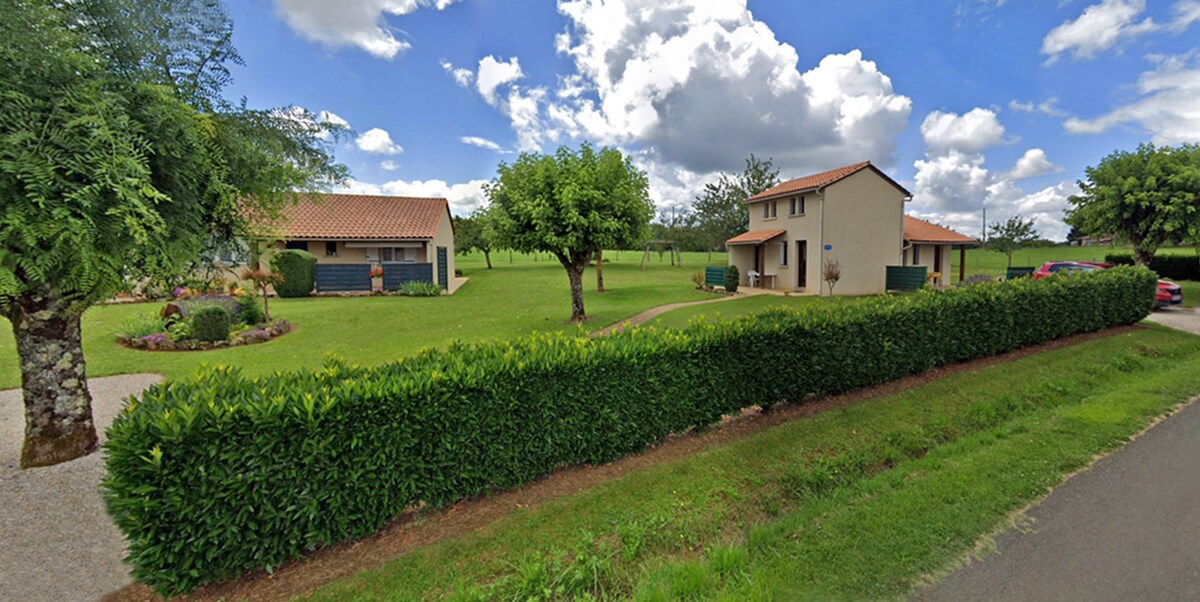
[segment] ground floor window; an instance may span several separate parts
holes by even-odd
[[[788,242],[783,240],[780,244],[780,267],[788,267]]]
[[[380,249],[380,258],[383,263],[413,263],[417,262],[417,249],[406,247],[384,247]]]

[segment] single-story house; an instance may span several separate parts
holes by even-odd
[[[975,239],[944,227],[907,215],[904,218],[904,233],[903,266],[927,266],[929,283],[933,285],[943,286],[951,283],[953,273],[951,264],[952,250],[959,250],[958,269],[958,281],[965,279],[965,249],[978,246],[979,242]]]
[[[749,231],[728,240],[729,264],[737,266],[744,285],[823,295],[831,293],[821,274],[828,260],[840,265],[841,277],[832,290],[841,296],[883,293],[886,287],[886,265],[900,265],[903,258],[902,248],[904,205],[912,194],[869,162],[862,162],[781,183],[744,201],[750,212]]]
[[[412,280],[433,282],[452,293],[454,273],[454,226],[447,199],[344,194],[302,195],[298,202],[285,208],[279,217],[266,230],[272,247],[305,250],[317,257],[316,288],[318,292],[341,291],[370,291],[372,287],[370,272],[373,265],[383,268],[383,287],[390,290]]]

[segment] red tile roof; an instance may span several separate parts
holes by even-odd
[[[864,169],[871,169],[905,194],[909,196],[909,192],[873,165],[868,161],[862,162],[807,176],[783,182],[744,201],[750,203],[760,200],[785,195],[791,193],[823,188],[832,184]]]
[[[969,244],[978,244],[977,240],[944,227],[936,225],[926,221],[906,215],[904,219],[904,240],[909,242],[926,243]]]
[[[740,245],[759,244],[786,233],[784,229],[776,230],[750,231],[731,238],[726,241],[726,245]]]
[[[297,203],[282,210],[280,218],[271,230],[274,235],[287,239],[332,239],[347,240],[364,239],[383,240],[406,239],[430,239],[436,235],[443,216],[449,213],[447,199],[343,194],[318,194],[314,195],[302,195]]]

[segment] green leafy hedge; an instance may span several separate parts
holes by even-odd
[[[1193,255],[1156,255],[1150,263],[1149,268],[1164,278],[1180,280],[1200,281],[1200,257]],[[1107,262],[1119,265],[1134,265],[1134,260],[1131,254],[1109,254],[1104,257]]]
[[[315,284],[315,268],[318,260],[314,255],[302,250],[288,249],[280,252],[270,259],[272,270],[281,275],[284,281],[274,286],[276,292],[280,297],[287,298],[307,297],[312,291]]]
[[[195,310],[187,320],[191,321],[193,335],[197,340],[209,342],[223,341],[228,339],[232,323],[231,313],[225,307],[217,305],[209,305]]]
[[[730,322],[702,323],[681,331],[642,328],[594,339],[542,333],[512,341],[459,345],[368,369],[332,360],[323,368],[250,379],[227,367],[149,388],[116,419],[108,432],[105,490],[109,511],[128,538],[134,576],[163,594],[181,593],[209,581],[234,577],[252,569],[273,568],[305,551],[369,535],[410,507],[436,507],[493,490],[518,486],[566,465],[606,462],[643,449],[670,434],[702,428],[748,406],[842,392],[924,371],[939,365],[986,356],[1078,333],[1137,322],[1151,311],[1155,277],[1144,269],[1117,268],[1103,272],[1001,283],[891,297],[847,307],[771,311]]]

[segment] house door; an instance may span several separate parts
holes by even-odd
[[[437,267],[437,284],[445,289],[449,290],[449,277],[447,264],[448,260],[447,248],[438,246],[436,250],[438,266]]]
[[[797,288],[806,288],[807,284],[807,241],[797,241],[796,261],[797,279]]]
[[[940,274],[942,271],[942,246],[936,245],[934,248],[934,260],[933,271]],[[940,279],[939,282],[940,285]]]

